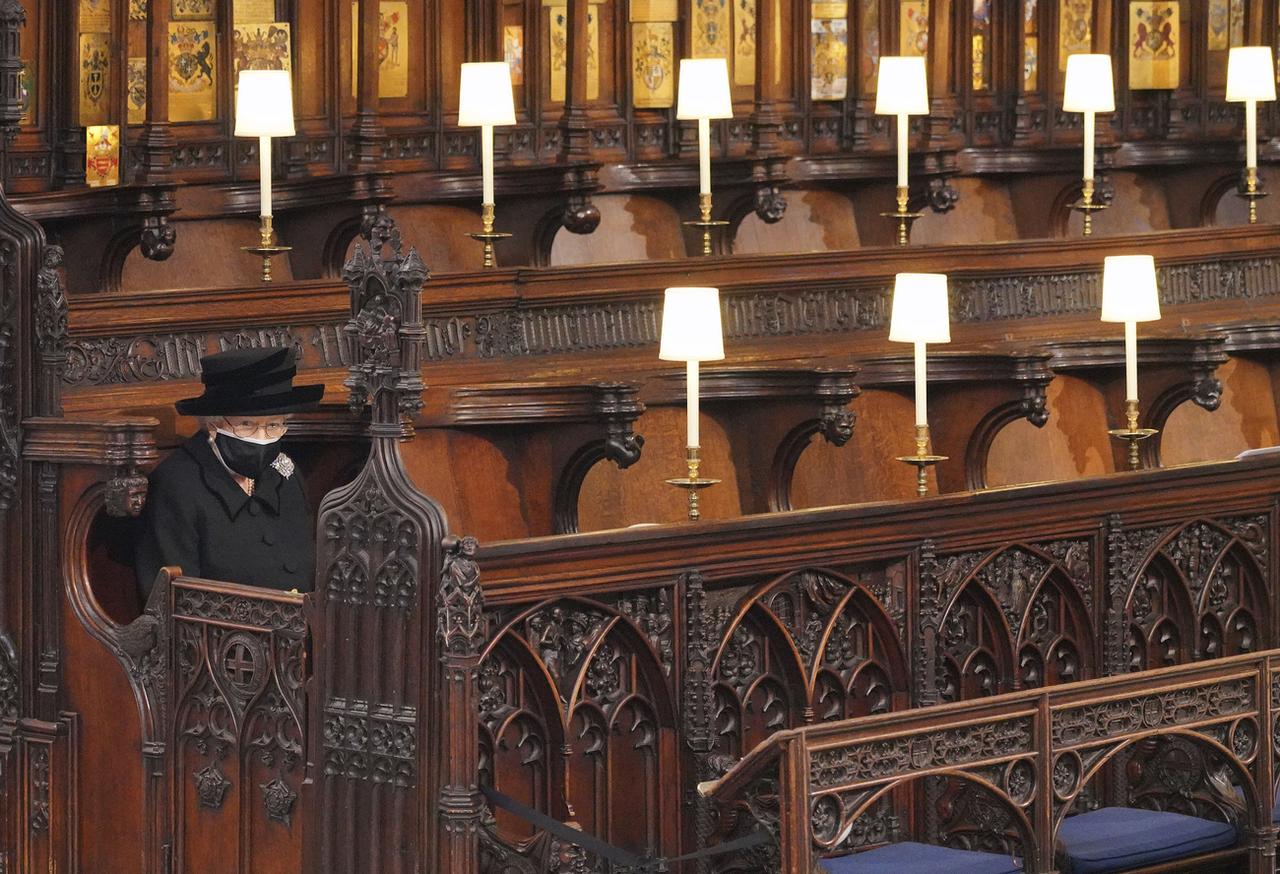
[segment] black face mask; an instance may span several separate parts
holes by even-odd
[[[224,462],[231,470],[240,475],[255,480],[259,478],[279,455],[278,441],[262,444],[238,438],[220,432],[215,434],[215,443]]]

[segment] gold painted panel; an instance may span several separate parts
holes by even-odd
[[[175,122],[212,120],[215,116],[216,82],[216,40],[211,23],[172,22],[169,26],[169,120]]]
[[[634,107],[639,108],[669,108],[674,104],[675,88],[674,25],[670,22],[645,22],[632,24],[632,55],[634,62],[632,73]]]
[[[146,120],[147,98],[147,58],[143,57],[132,57],[128,59],[127,94],[128,124],[143,124]]]
[[[109,119],[108,111],[110,72],[110,35],[106,33],[82,33],[79,38],[80,80],[79,97],[79,123],[86,126],[106,123]]]
[[[524,29],[522,25],[506,25],[503,29],[503,55],[505,62],[509,65],[511,79],[513,86],[524,85]]]
[[[733,76],[734,85],[754,85],[756,77],[757,29],[756,24],[756,0],[734,0],[733,24],[734,40]]]
[[[905,56],[927,56],[929,33],[929,0],[899,0],[899,54]]]
[[[848,44],[847,21],[843,18],[825,18],[811,20],[812,49],[811,66],[811,99],[816,101],[845,99],[848,87]]]
[[[214,19],[216,11],[216,0],[171,0],[171,19],[178,21],[210,21]]]
[[[730,11],[727,0],[692,0],[692,57],[697,58],[715,57],[730,58],[729,46],[731,25]]]
[[[1092,32],[1093,20],[1091,0],[1059,0],[1059,47],[1058,67],[1061,72],[1066,70],[1066,58],[1071,54],[1092,52]]]
[[[107,187],[119,185],[120,129],[118,125],[91,125],[86,128],[86,184],[90,187]]]
[[[1129,6],[1129,87],[1133,90],[1173,89],[1179,86],[1179,72],[1178,53],[1181,42],[1179,8],[1179,0],[1159,0],[1155,2],[1138,2],[1134,1]]]

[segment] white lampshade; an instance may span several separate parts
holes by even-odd
[[[896,275],[891,314],[890,340],[898,342],[950,343],[947,277],[942,274],[900,273]]]
[[[1104,267],[1101,320],[1108,322],[1132,322],[1151,321],[1160,319],[1159,297],[1153,256],[1148,255],[1130,255],[1126,256],[1109,256],[1104,259]]]
[[[234,135],[241,137],[266,137],[293,136],[295,132],[290,72],[282,70],[242,70],[239,74],[237,91]]]
[[[1229,102],[1258,101],[1276,101],[1276,71],[1270,46],[1244,46],[1231,48],[1229,53],[1226,98]]]
[[[880,59],[878,76],[875,113],[885,115],[927,115],[929,111],[925,58],[913,56],[885,56]]]
[[[1075,54],[1068,56],[1062,109],[1067,112],[1115,112],[1113,74],[1110,54]]]
[[[509,65],[505,62],[476,62],[461,64],[458,126],[511,125],[516,123],[513,94]]]
[[[724,353],[720,306],[718,289],[703,287],[673,287],[665,290],[659,358],[664,360],[687,361],[719,360],[724,358]]]
[[[680,60],[677,105],[677,119],[686,120],[706,118],[729,118],[733,115],[727,64],[724,58],[689,59]]]

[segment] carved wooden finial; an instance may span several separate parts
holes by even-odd
[[[367,243],[359,242],[342,275],[350,290],[352,316],[344,330],[352,342],[352,362],[346,384],[350,391],[350,404],[354,410],[372,402],[374,425],[399,425],[402,416],[410,416],[422,407],[421,359],[425,335],[421,318],[421,292],[430,272],[414,248],[405,255],[400,234],[392,219],[383,212],[370,226]]]

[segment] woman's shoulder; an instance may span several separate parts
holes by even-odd
[[[169,486],[182,487],[199,479],[201,464],[200,455],[202,446],[207,447],[207,439],[202,434],[197,434],[172,450],[152,471],[149,477],[152,488]]]

